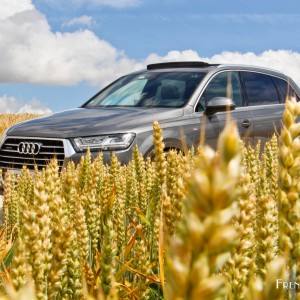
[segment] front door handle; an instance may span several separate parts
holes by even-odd
[[[250,127],[251,126],[251,122],[247,119],[245,119],[242,124],[243,127],[246,128]]]

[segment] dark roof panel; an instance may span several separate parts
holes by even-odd
[[[175,68],[200,68],[212,66],[217,66],[214,64],[210,64],[205,62],[197,61],[184,61],[182,62],[170,62],[151,64],[147,65],[147,69],[150,70],[160,69]]]

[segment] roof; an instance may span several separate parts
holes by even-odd
[[[181,68],[181,69],[186,68],[186,69],[191,68],[203,69],[211,67],[220,68],[231,68],[237,70],[245,69],[250,70],[262,72],[268,72],[274,75],[287,77],[286,75],[279,71],[269,68],[250,65],[236,64],[210,64],[206,62],[200,61],[182,61],[178,62],[167,62],[151,64],[147,65],[147,70],[155,70]]]

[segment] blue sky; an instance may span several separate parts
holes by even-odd
[[[0,112],[17,112],[30,111],[41,112],[58,111],[79,106],[106,84],[124,74],[145,67],[147,63],[175,60],[203,60],[216,63],[242,63],[266,66],[280,70],[293,77],[296,82],[300,85],[300,44],[298,40],[300,33],[300,9],[299,0],[246,0],[86,0],[0,0]]]

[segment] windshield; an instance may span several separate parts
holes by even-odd
[[[140,107],[180,107],[185,105],[206,73],[200,72],[147,72],[125,76],[121,78],[91,99],[84,107],[109,107],[116,106],[121,107],[125,106]]]

